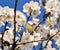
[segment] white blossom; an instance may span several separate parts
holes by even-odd
[[[60,6],[58,6],[59,4],[58,0],[47,0],[46,3],[46,7],[45,5],[46,12],[51,12],[51,14],[53,14],[59,11],[56,11],[59,9],[55,8]]]
[[[1,47],[0,50],[2,50]]]
[[[0,39],[2,37],[1,33],[0,35]]]
[[[56,42],[57,47],[58,46],[59,49],[60,47],[60,39],[57,39]]]
[[[49,40],[47,47],[48,48],[44,48],[44,50],[57,50],[54,48],[52,48],[51,44],[52,46],[52,40],[51,42],[48,38],[48,36],[49,34],[51,38],[52,35],[52,39],[56,41],[56,44],[59,49],[60,47],[60,41],[59,43],[60,39],[60,32],[58,33],[57,33],[59,29],[60,31],[60,27],[57,25],[60,24],[60,23],[57,23],[57,21],[58,17],[60,21],[60,15],[59,17],[60,13],[60,1],[56,0],[46,0],[46,3],[45,4],[47,5],[43,6],[44,7],[46,11],[45,14],[49,12],[52,14],[46,18],[45,23],[43,23],[38,26],[39,22],[42,22],[38,20],[40,19],[36,17],[41,13],[40,10],[40,6],[38,2],[34,1],[30,1],[30,2],[25,4],[23,7],[23,12],[27,14],[27,16],[30,16],[28,17],[32,16],[32,20],[31,21],[27,21],[26,18],[26,17],[21,11],[17,10],[16,11],[16,24],[15,22],[16,26],[16,32],[19,33],[22,28],[23,33],[22,34],[22,38],[20,34],[19,37],[16,37],[15,40],[16,41],[18,42],[15,44],[19,44],[21,45],[16,45],[18,46],[14,49],[18,50],[22,49],[20,50],[32,50],[33,47],[38,45],[38,43],[42,42],[39,40],[46,39],[48,40],[44,41],[43,42],[43,46],[45,47],[47,41]],[[7,22],[12,24],[12,26],[10,27],[6,26],[8,27],[5,28],[9,30],[6,30],[3,37],[3,41],[7,41],[11,44],[13,44],[14,40],[13,42],[14,36],[14,9],[12,8],[7,7],[9,6],[3,7],[0,6],[0,28],[3,24],[5,26],[4,22]],[[7,46],[4,46],[4,49],[7,50],[9,49]],[[0,34],[0,39],[2,36],[2,34]],[[12,45],[10,45],[10,49],[11,49]],[[40,3],[41,5],[42,6],[42,3]],[[39,0],[41,1],[43,0]],[[37,26],[37,28],[35,27]],[[35,29],[36,28],[36,31]]]
[[[57,30],[58,29],[51,29],[50,32],[51,37],[52,36],[56,34]]]
[[[39,23],[39,19],[37,18],[33,18],[32,22],[34,22],[32,23],[37,25]]]
[[[16,21],[18,25],[21,25],[26,23],[26,17],[22,12],[18,11],[16,13]]]
[[[4,22],[2,21],[0,21],[0,28],[2,25],[5,26]]]
[[[25,4],[23,7],[23,12],[24,10],[25,14],[26,12],[29,17],[31,13],[32,17],[37,17],[40,13],[40,7],[38,2],[30,1],[30,2]]]
[[[54,48],[45,48],[47,49],[43,49],[46,50],[57,50]]]
[[[14,35],[13,37],[13,31],[11,30],[7,30],[4,35],[3,37],[4,41],[8,41],[9,43],[13,43],[13,39]],[[9,38],[8,39],[8,37],[9,37]]]

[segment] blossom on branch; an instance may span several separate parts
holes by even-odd
[[[41,12],[40,11],[40,7],[38,2],[30,1],[30,2],[25,4],[23,7],[23,12],[27,13],[27,14],[29,17],[31,13],[32,17],[37,17]]]

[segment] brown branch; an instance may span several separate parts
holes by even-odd
[[[13,38],[14,42],[12,46],[12,50],[15,50],[15,44],[16,46],[15,42],[16,30],[16,12],[18,0],[15,0],[14,11],[14,40]]]
[[[43,39],[41,40],[34,41],[24,42],[20,42],[19,44],[17,43],[16,45],[24,45],[30,43],[41,41],[45,41],[49,39]],[[9,44],[12,45],[12,44],[13,43]]]
[[[48,40],[45,45],[45,49],[47,47],[49,40]]]
[[[49,39],[43,39],[42,40],[32,41],[26,42],[22,42],[19,44],[16,45],[24,45],[28,43],[31,43],[41,41],[45,41]]]
[[[2,50],[4,50],[3,45],[3,37],[6,30],[6,27],[8,23],[6,21],[5,24],[4,31],[0,34],[2,34],[2,39],[1,37],[2,43]]]
[[[16,12],[17,4],[18,0],[15,1],[14,13],[14,41],[15,43],[15,39],[16,31]]]
[[[51,36],[48,40],[45,46],[46,49],[47,46],[49,41],[60,32],[60,30],[58,30],[55,35]]]
[[[60,32],[60,30],[58,30],[56,34],[49,38],[51,39],[55,36]]]
[[[48,39],[44,39],[35,41],[23,42],[22,42],[18,44],[15,45],[24,45],[30,43],[41,41],[51,40],[52,38],[60,32],[60,29],[57,33]],[[11,43],[10,45],[12,45]]]
[[[19,39],[14,43],[17,43],[19,41],[20,43],[23,35],[23,33],[20,34],[20,39]],[[29,18],[28,16],[25,26],[27,24],[31,15],[31,12]],[[19,31],[19,33],[20,33],[20,32]],[[16,46],[17,46],[18,45],[16,45]]]
[[[52,14],[49,12],[46,14],[44,14],[43,19],[40,23],[39,21],[39,23],[35,28],[34,30],[36,30],[39,26],[42,22],[43,23],[48,16]]]

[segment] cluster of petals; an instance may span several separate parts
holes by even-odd
[[[28,16],[32,15],[32,17],[37,17],[40,13],[40,7],[38,2],[30,1],[30,2],[25,4],[23,7],[23,12],[27,13]]]

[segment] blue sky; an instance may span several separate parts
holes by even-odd
[[[14,8],[14,4],[15,0],[0,0],[0,5],[4,7],[5,6],[9,6],[10,8]],[[22,11],[23,7],[23,5],[27,2],[32,1],[30,0],[18,0],[18,2],[17,9],[21,11]],[[37,1],[38,1],[39,0],[37,0]]]

